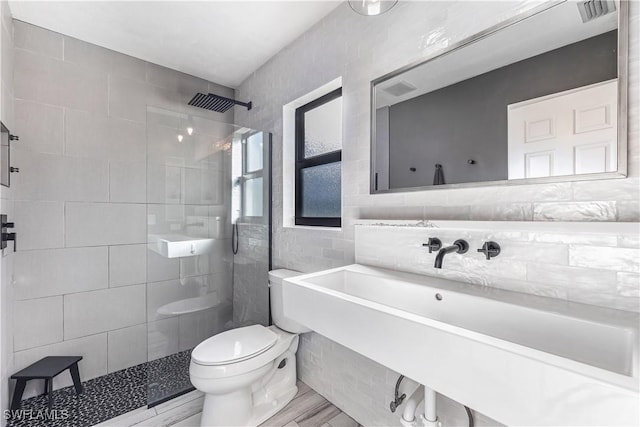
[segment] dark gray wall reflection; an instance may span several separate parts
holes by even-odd
[[[615,78],[617,74],[617,31],[611,31],[498,69],[392,106],[389,113],[389,185],[391,189],[432,185],[436,163],[442,164],[446,183],[478,182],[507,179],[507,105],[514,103]],[[475,164],[468,164],[469,159],[475,160]]]

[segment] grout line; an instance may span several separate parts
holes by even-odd
[[[111,283],[111,247],[107,245],[107,288],[112,288]]]
[[[109,358],[109,331],[107,331],[106,334],[106,347],[105,349],[106,353],[105,357],[106,365],[106,371],[108,375],[110,373],[109,366],[110,365]]]
[[[62,303],[62,342],[66,341],[65,340],[65,299],[64,295],[61,295]]]

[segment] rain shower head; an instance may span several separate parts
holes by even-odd
[[[198,93],[189,101],[189,105],[198,107],[221,113],[223,113],[227,111],[235,105],[240,105],[245,107],[250,111],[252,107],[252,102],[245,103],[233,99],[209,93],[209,94]]]

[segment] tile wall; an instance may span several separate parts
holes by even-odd
[[[0,399],[0,407],[5,408],[10,398],[8,377],[11,373],[13,354],[12,330],[14,306],[10,303],[13,299],[11,288],[8,284],[13,273],[14,255],[10,246],[0,254]],[[7,1],[0,1],[0,119],[10,130],[15,131],[14,109],[13,102],[14,96],[13,73],[13,23]],[[13,219],[14,214],[12,193],[9,187],[0,187],[0,212],[8,215],[9,220]],[[0,426],[5,424],[4,418],[0,418]]]
[[[422,221],[415,224],[356,225],[356,262],[371,265],[514,291],[636,312],[640,312],[640,223],[591,223],[579,228],[573,223],[554,224],[529,222],[502,222],[499,229],[487,221],[470,222],[466,221]],[[431,237],[438,237],[446,247],[459,238],[469,242],[469,251],[463,255],[452,254],[445,257],[442,270],[433,268],[436,253],[430,254],[422,245]],[[501,247],[501,255],[488,261],[483,254],[476,251],[487,241],[497,241]]]
[[[81,378],[89,379],[193,346],[201,337],[195,325],[211,320],[192,316],[170,317],[157,315],[152,308],[177,299],[198,295],[199,286],[191,286],[195,260],[164,259],[146,248],[149,212],[157,228],[162,225],[175,230],[199,215],[209,216],[210,205],[188,205],[187,183],[179,182],[173,200],[167,201],[164,187],[168,174],[147,184],[147,144],[156,155],[161,138],[147,140],[147,104],[183,113],[200,114],[221,122],[233,123],[233,110],[223,114],[191,109],[186,104],[196,92],[214,92],[233,97],[234,90],[18,21],[9,21],[4,25],[13,25],[15,42],[15,131],[21,139],[12,152],[13,162],[21,170],[12,183],[16,228],[19,239],[11,288],[14,295],[13,361],[10,370],[18,370],[46,355],[75,354],[84,356],[81,366]],[[56,388],[70,383],[67,375],[60,375],[55,384]],[[24,396],[39,392],[41,385],[34,382]],[[179,179],[187,174],[185,168],[176,167]],[[209,259],[197,259],[198,263],[209,266]],[[159,190],[163,199],[154,196]]]

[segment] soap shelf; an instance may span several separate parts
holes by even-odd
[[[195,256],[209,253],[212,249],[216,239],[195,237],[179,234],[151,235],[149,237],[149,242],[148,247],[153,251],[166,258],[175,258]]]

